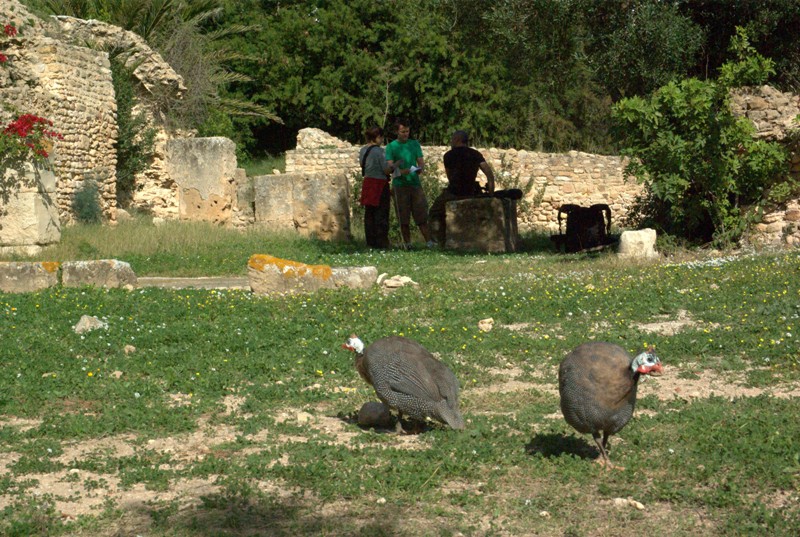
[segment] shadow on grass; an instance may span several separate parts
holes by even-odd
[[[358,412],[354,411],[346,414],[341,413],[335,416],[330,416],[336,418],[349,425],[354,425],[358,427],[363,431],[372,431],[379,434],[406,435],[413,435],[420,434],[431,431],[434,428],[428,423],[415,420],[401,419],[393,413],[390,422],[386,427],[362,425],[358,423]]]
[[[530,455],[539,455],[548,458],[557,458],[563,455],[574,455],[584,459],[595,459],[600,455],[599,450],[591,443],[584,438],[571,435],[568,436],[560,433],[542,433],[533,437],[529,443],[525,445],[526,453]]]
[[[135,531],[148,533],[152,531],[168,531],[170,535],[191,535],[195,537],[249,537],[254,535],[276,537],[285,537],[303,535],[315,535],[390,536],[403,534],[402,523],[400,512],[387,509],[356,507],[345,501],[323,505],[319,500],[291,495],[287,492],[282,491],[277,493],[250,492],[243,495],[229,492],[204,496],[196,507],[165,513],[143,507],[137,509],[139,513],[132,513],[138,521]]]

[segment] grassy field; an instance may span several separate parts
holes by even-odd
[[[129,261],[138,275],[244,275],[247,257],[258,252],[329,265],[375,265],[379,272],[409,276],[418,284],[387,293],[376,287],[367,291],[341,290],[291,297],[254,297],[247,291],[52,289],[29,295],[0,294],[0,534],[11,536],[250,536],[261,535],[466,536],[799,535],[800,529],[800,256],[798,252],[733,254],[690,253],[655,264],[624,263],[610,254],[556,256],[542,239],[528,238],[525,252],[505,255],[461,255],[429,250],[369,252],[359,242],[341,245],[254,233],[242,234],[199,225],[171,224],[157,229],[139,221],[113,228],[67,228],[61,245],[39,256],[42,260],[112,258]],[[339,346],[352,331],[368,343],[393,333],[417,339],[452,368],[460,380],[467,430],[458,433],[435,425],[419,436],[360,429],[352,419],[362,404],[376,398],[352,367],[352,355]],[[556,380],[557,364],[570,349],[587,340],[613,341],[633,352],[653,344],[665,367],[665,376],[641,384],[635,417],[611,442],[611,459],[625,470],[606,471],[592,461],[598,455],[590,438],[574,432],[560,416]],[[108,327],[78,335],[72,328],[84,314],[99,317]],[[490,317],[494,328],[482,332],[477,323]]]

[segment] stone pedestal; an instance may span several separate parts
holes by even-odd
[[[631,230],[625,231],[621,234],[618,253],[618,257],[641,259],[657,259],[660,257],[658,253],[655,249],[657,234],[655,230],[650,228],[646,228],[641,230]]]
[[[519,239],[517,221],[516,200],[485,197],[487,198],[475,198],[449,202],[446,205],[446,240],[445,247],[448,249],[478,251],[490,253],[499,253],[514,252],[518,249]]]
[[[11,179],[19,185],[19,189],[14,191],[7,200],[0,199],[0,252],[14,251],[29,254],[35,254],[44,246],[59,242],[61,225],[56,204],[56,183],[53,171],[35,167],[31,164],[25,164],[20,170],[10,169],[0,172],[5,174],[6,179]]]
[[[234,142],[224,137],[211,137],[207,138],[179,138],[168,141],[166,145],[166,167],[172,180],[178,185],[178,206],[180,219],[207,221],[222,225],[230,225],[233,204],[236,194],[235,180],[237,168]]]

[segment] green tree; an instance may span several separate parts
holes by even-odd
[[[597,81],[585,49],[587,38],[583,11],[577,0],[499,0],[490,4],[476,2],[475,11],[482,14],[479,21],[463,19],[463,24],[475,28],[471,36],[468,32],[461,41],[475,43],[482,47],[503,70],[503,90],[507,96],[506,125],[514,146],[547,151],[578,149],[605,153],[612,149],[608,129],[611,102]]]
[[[705,37],[702,28],[681,12],[677,3],[652,0],[597,2],[590,0],[580,2],[589,29],[588,52],[599,82],[615,100],[627,96],[646,95],[673,80],[685,78],[697,63]]]
[[[721,2],[717,0],[681,0],[680,9],[698,25],[704,29],[706,37],[702,50],[702,55],[694,71],[695,76],[706,77],[709,72],[714,72],[729,59],[728,41],[736,32],[736,26],[744,28],[753,47],[762,55],[773,60],[776,72],[772,82],[782,90],[800,93],[800,49],[797,45],[797,34],[800,27],[800,3],[796,0],[756,0]]]
[[[763,58],[751,47],[743,30],[739,29],[731,44],[731,51],[738,60],[724,63],[717,81],[702,81],[694,78],[668,83],[648,98],[636,97],[623,99],[614,106],[614,120],[624,148],[622,154],[631,158],[625,172],[643,183],[646,189],[643,220],[670,234],[684,237],[692,241],[710,241],[725,243],[738,239],[749,221],[744,209],[763,200],[764,193],[786,173],[786,153],[779,144],[753,139],[754,128],[748,119],[734,117],[730,108],[730,89],[738,85],[762,84],[774,70],[771,60]]]
[[[259,57],[259,62],[243,68],[255,82],[235,84],[230,89],[276,111],[288,123],[284,126],[273,126],[270,133],[248,119],[249,124],[261,138],[281,138],[291,147],[298,128],[317,127],[354,142],[361,141],[363,129],[372,124],[388,126],[396,116],[407,116],[413,121],[415,134],[427,143],[444,143],[453,129],[459,127],[470,129],[478,140],[503,132],[504,92],[498,66],[479,53],[459,48],[447,32],[448,22],[441,2],[430,0],[411,2],[355,0],[324,0],[283,3],[250,1],[229,2],[226,7],[226,24],[255,20],[261,31],[234,38],[234,48]]]

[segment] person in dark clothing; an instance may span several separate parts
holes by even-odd
[[[429,219],[432,233],[440,245],[444,243],[446,232],[445,227],[446,213],[445,208],[447,202],[474,197],[483,194],[493,194],[495,186],[495,177],[491,167],[480,152],[470,147],[467,131],[458,130],[451,136],[451,149],[444,156],[444,165],[449,184],[434,201],[431,206],[429,213]],[[483,172],[487,180],[485,189],[482,188],[477,180],[477,175],[479,170]]]
[[[386,162],[383,146],[383,130],[376,126],[366,130],[367,145],[361,148],[359,155],[363,178],[360,203],[364,208],[364,225],[366,244],[371,247],[385,249],[390,247],[389,234],[389,224],[391,201],[389,178],[394,168]]]

